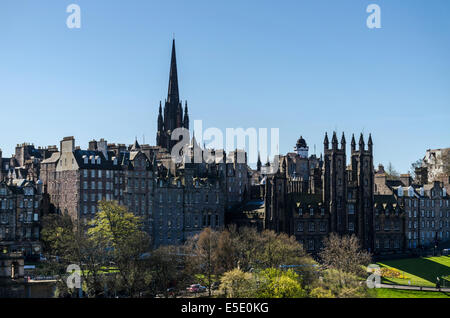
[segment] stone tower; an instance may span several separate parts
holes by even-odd
[[[177,128],[183,128],[189,129],[189,120],[187,102],[185,103],[184,114],[183,113],[182,105],[179,96],[177,69],[175,45],[175,40],[173,40],[171,58],[170,72],[169,79],[168,94],[163,110],[161,101],[159,107],[158,124],[158,128],[156,141],[158,146],[165,148],[170,152],[172,148],[179,140],[171,140],[172,132]]]
[[[325,136],[324,143],[324,162],[323,185],[323,201],[325,206],[329,207],[330,215],[330,231],[342,234],[347,233],[346,202],[347,185],[346,170],[346,159],[345,138],[343,135],[341,141],[341,145],[339,148],[336,132],[333,132],[332,145],[330,149],[327,133]]]
[[[352,200],[355,204],[355,226],[356,234],[364,248],[373,250],[374,246],[373,237],[374,239],[374,215],[373,211],[374,201],[374,178],[373,155],[373,144],[371,135],[369,135],[367,147],[366,150],[363,135],[361,133],[359,141],[359,150],[356,149],[356,142],[354,136],[352,137],[351,150],[351,172],[349,178],[349,187],[352,186],[353,195],[352,196]]]

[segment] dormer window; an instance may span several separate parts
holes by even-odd
[[[82,156],[84,164],[88,164],[88,157],[85,155],[83,155],[83,158]]]
[[[413,197],[414,195],[414,190],[412,186],[410,186],[408,190],[408,195],[409,197]]]
[[[91,164],[95,164],[95,160],[94,156],[90,156]]]
[[[97,164],[101,164],[101,158],[98,156],[94,157],[96,158],[96,162]]]
[[[298,211],[299,216],[302,216],[303,215],[303,211],[302,208],[299,208]]]
[[[424,196],[424,189],[422,186],[420,189],[420,195],[423,196]]]
[[[111,158],[113,159],[113,165],[117,165],[118,162],[116,157]]]
[[[398,196],[401,197],[403,196],[403,189],[404,188],[400,187],[398,189]]]

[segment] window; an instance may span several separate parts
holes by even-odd
[[[349,204],[348,207],[348,214],[353,215],[354,213],[354,206],[353,204]]]
[[[312,208],[310,208],[310,216],[313,216],[314,214],[314,209]]]
[[[310,222],[309,225],[309,232],[315,232],[315,223],[314,222]]]
[[[350,231],[354,231],[354,223],[353,222],[349,222],[348,226],[349,230]]]
[[[304,228],[304,223],[302,222],[298,222],[297,225],[297,231],[299,232],[303,232]]]
[[[320,222],[320,232],[326,232],[326,222]]]

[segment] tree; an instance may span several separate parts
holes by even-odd
[[[71,264],[82,265],[83,270],[79,273],[82,278],[84,292],[87,297],[99,297],[104,296],[104,291],[105,277],[101,273],[105,255],[102,248],[96,242],[91,240],[87,235],[87,228],[82,224],[74,223],[68,214],[51,214],[43,217],[42,239],[45,253],[48,260],[45,264],[44,269],[48,274],[57,275],[65,275],[67,266]],[[69,290],[64,279],[58,285],[59,291],[64,294],[70,294],[74,291]]]
[[[303,246],[296,240],[294,236],[289,236],[284,233],[275,233],[274,231],[266,230],[261,233],[261,248],[259,249],[257,254],[263,267],[277,267],[281,265],[303,265],[306,263],[310,264],[310,260],[303,248]]]
[[[219,272],[220,264],[218,257],[218,240],[219,234],[210,228],[206,228],[199,234],[191,237],[187,240],[185,248],[188,255],[187,260],[187,270],[191,276],[197,279],[202,278],[208,290],[209,296],[211,296],[211,288],[214,280]]]
[[[341,236],[335,233],[332,233],[327,237],[323,241],[324,246],[319,255],[323,264],[327,268],[332,268],[340,272],[344,272],[362,276],[364,272],[363,265],[368,265],[371,260],[371,255],[362,249],[356,236],[355,235],[347,236],[349,235]]]
[[[423,161],[419,159],[417,160],[411,164],[410,173],[412,178],[415,179],[416,177],[415,172],[417,168],[421,168],[423,164]]]
[[[310,297],[315,298],[363,298],[370,297],[369,291],[364,281],[361,281],[355,274],[340,271],[330,268],[323,271],[321,278],[313,285],[316,286],[310,293]]]
[[[228,298],[244,298],[253,296],[256,288],[255,284],[255,280],[252,274],[244,272],[238,268],[232,270],[225,273],[221,278],[221,282],[219,291]]]
[[[139,296],[141,292],[147,289],[151,279],[148,263],[148,258],[144,255],[150,251],[150,239],[146,233],[142,229],[141,218],[136,216],[132,213],[128,212],[124,206],[120,206],[116,201],[99,201],[98,205],[99,210],[94,219],[89,223],[90,227],[88,233],[91,240],[95,242],[105,251],[108,260],[113,263],[117,270],[117,288],[123,288],[129,297]]]
[[[399,178],[399,174],[395,169],[391,162],[389,162],[386,171],[386,175],[388,179],[397,179]]]
[[[154,294],[162,294],[166,297],[170,295],[169,288],[173,288],[175,290],[180,288],[184,288],[183,284],[186,280],[183,269],[184,263],[183,255],[180,255],[178,247],[174,246],[163,246],[154,251],[153,251],[150,257],[150,265],[152,276],[152,288]]]
[[[292,270],[283,271],[279,269],[273,268],[268,268],[258,273],[258,282],[257,297],[266,298],[299,298],[306,297],[307,294],[301,285],[301,280],[298,274],[297,274]]]

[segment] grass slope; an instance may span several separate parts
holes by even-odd
[[[404,259],[383,261],[376,263],[381,267],[395,268],[403,272],[407,279],[391,278],[383,278],[382,282],[387,283],[401,284],[408,285],[408,281],[410,281],[411,285],[435,287],[436,281],[436,277],[440,277],[450,275],[450,256],[442,256],[438,257],[432,257],[418,258]]]

